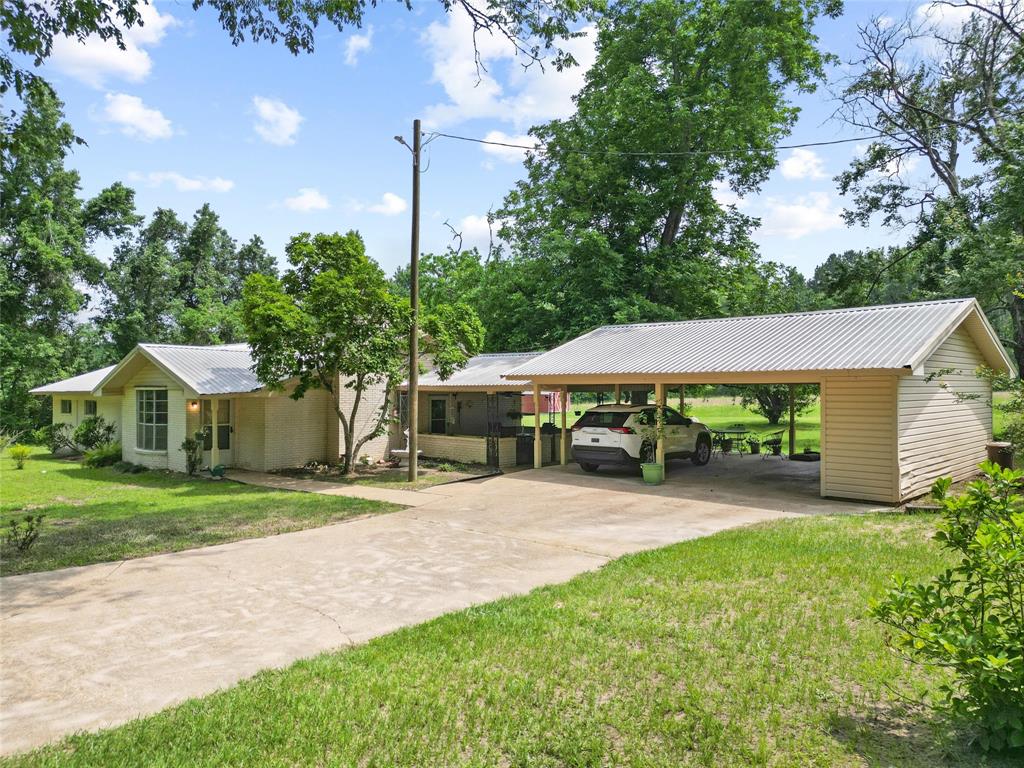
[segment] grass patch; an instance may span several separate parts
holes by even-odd
[[[148,471],[137,474],[122,474],[111,468],[86,468],[73,461],[54,458],[38,448],[22,470],[15,470],[13,460],[0,456],[0,529],[5,528],[8,520],[28,513],[45,515],[40,538],[26,554],[5,550],[0,561],[0,576],[132,558],[315,527],[359,515],[391,511],[399,507],[375,501],[263,489],[225,481],[218,482],[166,472]]]
[[[350,650],[321,655],[281,671],[266,672],[234,688],[100,734],[75,736],[51,747],[5,761],[8,766],[178,765],[341,766],[866,766],[1009,766],[972,750],[948,722],[903,701],[939,680],[939,673],[906,664],[884,649],[881,629],[864,614],[868,599],[881,593],[891,571],[922,579],[949,564],[931,538],[935,516],[873,516],[791,520],[736,530],[623,559],[566,583],[451,614]]]

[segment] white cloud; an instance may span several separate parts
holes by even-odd
[[[354,34],[350,35],[346,43],[345,52],[345,63],[349,66],[355,66],[358,62],[359,58],[362,53],[370,50],[372,46],[373,28],[371,25],[367,30],[365,34]]]
[[[129,179],[133,181],[140,181],[154,187],[171,184],[180,192],[206,191],[223,192],[230,191],[234,186],[234,182],[220,177],[189,177],[174,171],[159,171],[145,174],[135,173],[129,173]]]
[[[385,192],[382,196],[381,202],[367,207],[368,211],[388,216],[393,216],[403,213],[407,208],[407,202],[403,198],[396,194],[389,192]]]
[[[307,212],[318,210],[325,210],[329,208],[330,204],[327,198],[317,188],[302,188],[298,190],[298,194],[285,200],[284,205],[292,211]]]
[[[500,226],[497,222],[492,227],[489,223],[487,215],[469,215],[462,218],[454,228],[462,235],[462,244],[464,249],[476,248],[483,254],[487,254],[491,244],[492,230],[497,241],[496,233]]]
[[[760,231],[767,235],[776,235],[791,239],[797,239],[807,235],[844,227],[840,208],[834,205],[828,193],[816,192],[787,201],[772,197],[766,198],[764,202],[765,214],[761,217],[764,222]]]
[[[788,156],[781,162],[780,169],[783,177],[787,179],[822,179],[826,177],[822,158],[812,150],[802,148],[792,149]]]
[[[523,146],[535,147],[539,142],[536,138],[528,134],[510,135],[498,130],[492,130],[483,138],[487,141]],[[528,151],[518,148],[484,144],[482,148],[484,152],[508,163],[522,163]]]
[[[139,97],[121,93],[107,93],[105,97],[105,106],[101,117],[106,121],[116,124],[122,133],[130,137],[148,141],[168,138],[173,135],[172,123],[159,110],[147,107]]]
[[[258,117],[254,129],[260,137],[269,143],[281,146],[295,144],[295,135],[304,119],[298,111],[288,106],[279,100],[256,96],[251,101]]]
[[[518,129],[551,119],[568,117],[573,111],[572,97],[583,87],[585,75],[595,59],[594,28],[587,28],[585,36],[564,42],[580,64],[559,72],[549,65],[543,70],[536,64],[524,69],[512,46],[501,36],[482,33],[475,36],[483,67],[478,71],[474,57],[472,23],[464,11],[457,8],[446,17],[445,23],[433,22],[425,31],[423,39],[432,62],[433,80],[444,88],[449,101],[428,106],[424,113],[427,124],[436,128],[476,118],[487,118],[513,122]],[[509,70],[503,85],[494,74],[504,66]]]
[[[146,49],[158,45],[168,30],[178,25],[179,21],[169,14],[160,14],[153,4],[140,4],[138,8],[142,23],[122,31],[124,50],[120,49],[114,39],[103,40],[94,34],[81,41],[69,36],[55,38],[49,62],[58,71],[95,88],[101,88],[109,77],[136,83],[141,82],[147,78],[152,68],[152,61]]]
[[[721,180],[715,180],[712,185],[712,194],[717,203],[722,206],[735,206],[738,210],[749,206],[749,201],[741,197],[729,186],[728,182]]]

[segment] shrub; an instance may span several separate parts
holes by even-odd
[[[143,465],[135,464],[131,462],[120,460],[111,465],[114,470],[122,473],[131,474],[136,474],[147,471],[148,468]]]
[[[74,430],[71,437],[72,441],[86,451],[101,446],[113,443],[116,426],[107,422],[100,416],[92,416],[83,420]]]
[[[935,539],[959,556],[959,563],[925,584],[912,584],[898,576],[884,598],[871,606],[871,615],[896,631],[887,638],[888,644],[914,661],[936,665],[953,671],[953,681],[940,687],[938,705],[978,723],[980,745],[993,750],[1024,747],[1024,523],[1024,497],[1018,493],[1024,473],[1004,470],[989,462],[981,465],[985,477],[969,484],[965,492],[955,497],[946,496],[952,481],[945,477],[934,484],[933,495],[942,505],[942,519]]]
[[[12,431],[6,428],[0,428],[0,453],[5,452],[8,448],[16,443],[20,437],[20,433]]]
[[[31,449],[28,445],[14,444],[8,450],[8,455],[15,463],[17,469],[23,469],[26,462],[31,454]]]
[[[20,521],[14,519],[8,520],[8,529],[3,539],[3,544],[7,547],[12,547],[20,553],[27,552],[37,539],[39,535],[43,518],[43,514],[33,515],[29,514]]]
[[[35,442],[46,446],[53,455],[65,449],[74,453],[77,449],[70,433],[70,424],[58,422],[36,430],[33,434]]]
[[[122,447],[120,442],[101,445],[85,452],[82,462],[84,466],[96,468],[114,465],[121,460],[122,454]]]
[[[204,431],[199,431],[191,438],[186,438],[182,443],[179,449],[185,453],[187,475],[191,476],[195,475],[201,467],[203,456],[203,450],[205,435]]]

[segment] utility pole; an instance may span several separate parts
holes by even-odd
[[[419,299],[418,270],[419,244],[420,186],[421,124],[420,119],[415,119],[413,124],[412,167],[412,193],[410,282],[411,327],[409,345],[409,369],[407,395],[409,428],[408,451],[408,481],[416,482],[418,474],[418,321]],[[401,143],[406,143],[397,136]]]

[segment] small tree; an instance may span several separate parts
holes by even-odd
[[[242,303],[243,320],[255,360],[254,371],[263,385],[281,391],[289,381],[295,381],[291,397],[300,400],[311,388],[327,390],[341,425],[344,442],[343,469],[347,475],[355,472],[354,458],[366,442],[386,432],[390,410],[389,398],[405,372],[412,315],[408,299],[394,295],[381,268],[365,254],[365,246],[358,232],[344,234],[301,234],[292,239],[285,250],[291,267],[280,280],[261,274],[251,275],[244,284]],[[431,315],[422,318],[421,327],[430,331],[421,344],[422,353],[431,355],[440,375],[447,378],[482,347],[483,329],[474,311],[465,305],[433,306]],[[369,429],[359,434],[356,426],[367,388],[385,384],[387,395]],[[344,409],[341,398],[346,389],[352,392],[351,404]]]
[[[72,441],[83,449],[88,450],[113,443],[116,430],[116,425],[107,422],[100,416],[93,416],[85,419],[75,428],[72,434]]]
[[[954,674],[952,681],[941,686],[943,705],[956,714],[974,718],[980,727],[980,742],[986,749],[1024,748],[1024,497],[1019,493],[1024,474],[985,463],[983,479],[970,483],[963,495],[947,497],[952,480],[946,477],[936,482],[932,494],[943,505],[943,518],[935,538],[945,548],[955,553],[960,562],[925,584],[913,584],[897,576],[885,597],[871,606],[872,616],[896,631],[887,638],[890,645],[913,660],[946,668]]]
[[[778,425],[789,409],[789,385],[751,385],[734,387],[740,392],[742,406],[766,418],[771,425]],[[805,412],[813,405],[817,398],[817,388],[812,385],[801,385],[795,387],[794,396],[795,408],[797,415]]]
[[[193,476],[197,473],[201,466],[203,457],[203,449],[205,433],[202,431],[197,431],[193,437],[186,438],[182,443],[179,449],[185,453],[187,475]]]

